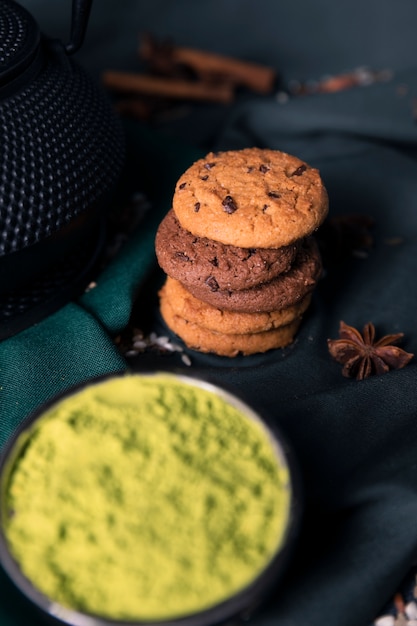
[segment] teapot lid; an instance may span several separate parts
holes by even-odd
[[[4,86],[24,71],[30,64],[36,55],[39,48],[40,38],[40,30],[37,23],[30,13],[24,8],[12,0],[2,0],[0,3],[0,86]]]

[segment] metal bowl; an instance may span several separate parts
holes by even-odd
[[[77,387],[47,403],[27,419],[3,452],[0,463],[0,489],[1,505],[0,532],[0,563],[13,583],[43,616],[54,622],[74,626],[130,626],[158,624],[177,626],[209,626],[226,622],[237,617],[247,617],[262,604],[285,573],[296,538],[301,514],[301,493],[297,468],[291,451],[277,428],[234,393],[204,380],[182,375],[163,372],[146,373],[127,373],[101,377]],[[126,403],[125,386],[121,391],[117,388],[127,382],[137,385],[144,383],[155,385],[166,394],[167,386],[175,385],[176,393],[201,392],[211,405],[215,398],[220,401],[220,407],[232,407],[237,420],[234,424],[261,432],[262,439],[279,469],[279,476],[285,476],[285,497],[284,524],[280,526],[280,537],[272,551],[253,577],[229,595],[193,611],[186,610],[155,618],[141,615],[131,616],[127,620],[111,615],[98,615],[84,612],[77,607],[66,606],[42,592],[23,573],[10,547],[7,528],[10,515],[17,515],[19,511],[11,511],[8,502],[8,492],[14,472],[20,461],[28,452],[34,433],[50,421],[66,418],[66,402],[90,392],[102,394],[111,393],[112,403]],[[224,425],[224,412],[216,410],[213,419],[217,429],[223,418],[224,435],[227,442],[232,440]],[[144,400],[138,392],[128,398],[138,410]],[[203,420],[211,420],[210,413],[203,418],[197,411],[198,428]],[[61,408],[61,417],[51,416],[51,410]],[[100,574],[107,576],[104,571],[97,573],[96,584],[100,585]],[[233,437],[233,445],[239,445],[239,437]],[[46,473],[54,471],[52,461]],[[192,479],[194,470],[192,464],[189,469]],[[278,529],[278,519],[274,519]],[[244,474],[239,480],[245,480]],[[168,538],[175,542],[175,537]]]

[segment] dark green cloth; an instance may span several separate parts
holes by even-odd
[[[338,262],[326,262],[325,273],[293,347],[259,356],[231,359],[190,353],[193,372],[237,390],[258,408],[269,413],[285,433],[298,459],[305,490],[305,511],[301,532],[289,571],[268,605],[251,620],[255,626],[368,626],[381,611],[417,559],[417,473],[417,357],[404,369],[363,381],[347,380],[327,352],[327,337],[336,338],[340,319],[359,328],[373,320],[379,334],[405,332],[403,348],[417,355],[417,286],[417,124],[413,114],[417,92],[417,41],[414,34],[417,12],[415,1],[367,0],[354,7],[351,2],[332,3],[328,0],[288,3],[242,1],[151,3],[128,2],[117,13],[112,2],[104,0],[93,7],[91,33],[81,56],[93,72],[108,67],[136,67],[135,51],[137,32],[148,30],[162,36],[172,35],[180,42],[272,64],[282,73],[283,87],[290,78],[317,78],[327,72],[341,72],[363,64],[394,71],[392,79],[342,92],[298,97],[281,105],[274,96],[262,97],[241,93],[233,107],[193,107],[157,124],[163,136],[138,123],[127,126],[132,149],[129,160],[134,187],[149,193],[153,211],[97,282],[98,287],[37,325],[0,344],[0,443],[4,443],[26,413],[54,394],[88,377],[127,368],[170,367],[187,370],[178,356],[161,357],[151,352],[126,362],[120,356],[111,339],[125,327],[134,304],[139,324],[143,312],[152,313],[151,327],[166,333],[156,311],[156,287],[162,276],[154,268],[153,235],[159,219],[169,209],[175,178],[204,150],[238,148],[257,144],[293,152],[320,169],[329,193],[331,215],[358,214],[374,218],[374,246],[363,259],[351,255]],[[5,626],[25,626],[40,623],[22,603],[2,574],[0,580],[0,623]],[[27,0],[26,5],[43,6],[43,2]]]

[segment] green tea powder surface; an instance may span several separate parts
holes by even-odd
[[[67,607],[120,620],[159,620],[182,616],[208,608],[226,599],[249,584],[263,570],[282,543],[289,519],[290,490],[288,469],[278,458],[265,428],[216,394],[170,375],[143,376],[130,374],[95,383],[54,405],[36,422],[10,472],[6,495],[5,532],[13,554],[27,578],[47,596]]]

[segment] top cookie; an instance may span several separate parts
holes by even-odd
[[[276,150],[255,148],[211,153],[191,165],[178,180],[173,199],[173,209],[181,226],[196,236],[209,238],[222,243],[241,247],[278,248],[292,243],[311,234],[320,226],[328,212],[328,196],[318,171],[296,157]]]

